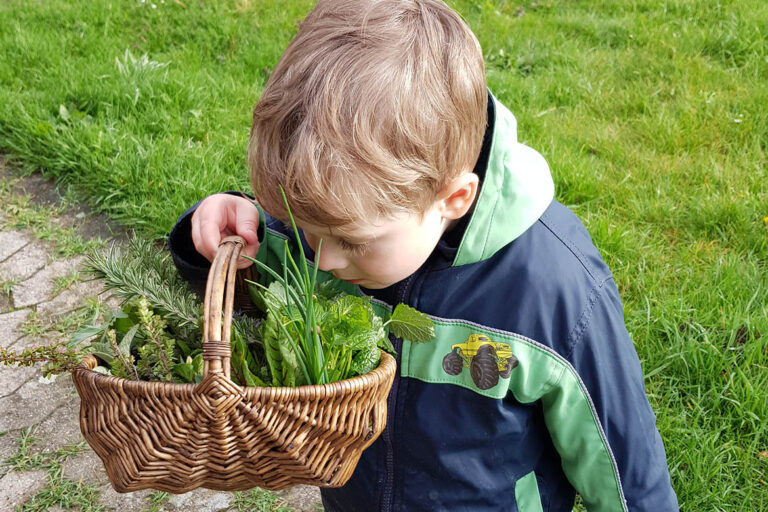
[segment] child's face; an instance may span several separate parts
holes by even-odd
[[[320,270],[331,272],[336,278],[371,289],[381,289],[396,283],[414,273],[427,260],[448,224],[438,207],[434,207],[421,216],[414,214],[398,214],[393,218],[373,223],[360,223],[334,228],[324,227],[297,220],[297,224],[303,231],[309,245],[316,251],[320,238],[322,243],[318,265]]]

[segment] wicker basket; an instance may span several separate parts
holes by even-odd
[[[244,242],[238,237],[227,237],[220,245],[208,277],[204,306],[204,378],[198,385],[131,381],[93,372],[98,360],[89,355],[73,372],[73,379],[81,399],[80,426],[84,437],[103,462],[110,481],[117,492],[127,492],[150,488],[173,493],[183,493],[199,487],[231,491],[260,487],[275,490],[301,484],[329,487],[339,487],[349,479],[363,450],[377,438],[386,424],[386,399],[393,380],[396,364],[391,356],[383,352],[379,366],[368,374],[325,385],[294,387],[240,387],[230,380],[230,332],[237,261]]]

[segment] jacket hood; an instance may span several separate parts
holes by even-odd
[[[490,93],[488,102],[492,102],[493,116],[489,116],[491,135],[490,147],[486,166],[480,189],[474,208],[458,248],[452,266],[460,266],[488,259],[499,250],[517,238],[535,223],[544,212],[554,198],[554,183],[547,163],[539,153],[517,141],[517,124],[514,115]]]

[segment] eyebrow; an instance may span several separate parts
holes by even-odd
[[[376,238],[375,236],[368,234],[362,234],[340,233],[334,233],[333,227],[329,226],[328,228],[330,235],[336,238],[343,240],[348,243],[357,244],[364,243],[372,240]]]

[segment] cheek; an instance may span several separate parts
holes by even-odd
[[[319,239],[319,238],[313,235],[304,232],[304,236],[308,244],[312,249],[312,250],[316,252]]]

